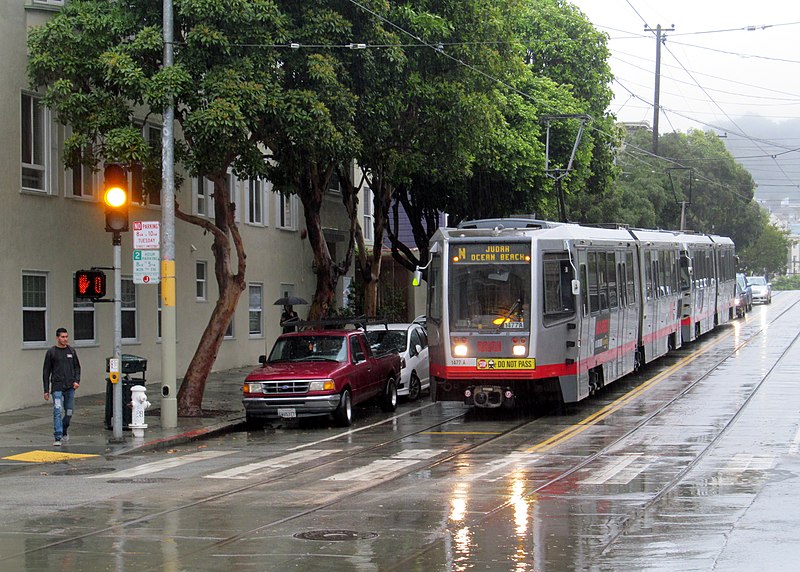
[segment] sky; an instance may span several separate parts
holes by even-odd
[[[654,33],[645,31],[645,27],[668,29],[674,25],[674,31],[664,31],[666,40],[661,49],[661,67],[659,133],[699,129],[716,133],[722,137],[734,157],[750,171],[757,183],[756,197],[770,209],[788,201],[800,205],[800,3],[796,0],[668,0],[571,0],[599,30],[608,34],[615,96],[610,108],[620,121],[653,123],[653,114],[656,42]]]
[[[795,0],[769,0],[753,1],[731,0],[571,0],[597,28],[609,35],[615,96],[611,109],[623,121],[647,121],[652,125],[653,115],[656,42],[654,33],[644,31],[645,26],[668,28],[674,25],[675,32],[665,32],[666,42],[662,45],[660,103],[664,111],[659,120],[659,132],[684,131],[695,128],[706,130],[729,125],[742,115],[757,115],[777,122],[800,117],[800,3]]]

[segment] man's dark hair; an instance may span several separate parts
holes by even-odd
[[[66,328],[61,327],[56,330],[56,337],[57,337],[63,333],[68,333]]]

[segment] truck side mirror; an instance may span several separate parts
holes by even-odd
[[[259,355],[258,361],[262,366],[266,364],[267,360],[267,359],[266,355]]]

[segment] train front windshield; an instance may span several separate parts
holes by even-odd
[[[530,330],[531,263],[530,243],[498,244],[484,244],[454,245],[449,267],[448,305],[451,331],[479,331],[484,330],[509,331]]]

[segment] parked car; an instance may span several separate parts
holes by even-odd
[[[752,310],[752,289],[750,285],[748,285],[745,275],[741,273],[736,273],[735,291],[736,293],[734,301],[735,306],[736,316],[738,318],[744,317],[746,313]]]
[[[429,365],[429,353],[427,335],[424,327],[417,322],[409,324],[405,323],[382,325],[375,324],[367,326],[367,337],[374,352],[395,351],[404,359],[398,386],[398,395],[407,396],[410,401],[418,399],[422,391],[430,389]]]
[[[747,284],[751,286],[752,292],[753,303],[762,303],[771,304],[772,292],[771,283],[767,281],[765,277],[761,276],[749,276],[747,279]]]
[[[401,369],[401,359],[397,352],[385,350],[375,354],[367,340],[364,330],[322,329],[288,333],[278,337],[268,357],[259,356],[261,366],[248,375],[243,385],[243,403],[248,424],[252,425],[261,419],[306,417],[332,414],[335,420],[343,427],[352,424],[352,406],[374,398],[378,399],[383,411],[395,411],[397,404],[397,382]]]

